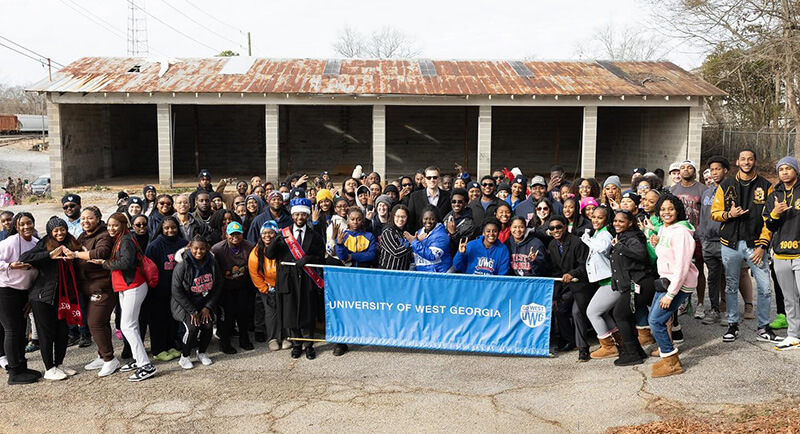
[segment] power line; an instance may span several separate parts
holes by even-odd
[[[183,12],[179,9],[167,2],[167,0],[162,0],[162,2],[180,14],[207,31],[227,41],[232,43],[241,48],[244,48],[241,42],[237,42],[230,39],[218,33],[195,20]]]
[[[204,14],[218,22],[239,32],[240,34],[244,34],[245,32],[231,25],[226,23],[215,16],[201,9],[188,0],[185,0],[185,2],[200,12]]]
[[[152,14],[148,12],[144,9],[133,3],[132,0],[126,0],[136,8],[140,10],[150,17],[154,19],[159,22],[165,26],[198,44],[203,46],[217,53],[221,51],[214,48],[206,44],[201,42],[194,38],[184,33],[167,23]]]
[[[44,66],[48,66],[47,62],[35,57],[29,55],[25,53],[7,45],[0,43],[0,46],[7,48],[15,52],[31,59],[38,62]]]
[[[38,56],[42,59],[49,59],[49,57],[38,53],[23,46],[7,38],[0,36],[0,38],[22,49],[34,54],[34,55]],[[3,45],[3,46],[31,58],[36,59],[31,56],[21,52],[9,46]],[[51,59],[50,58],[50,62],[55,65],[63,68],[66,66]],[[47,65],[47,62],[40,61],[45,65]]]

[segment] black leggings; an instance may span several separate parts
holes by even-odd
[[[183,337],[183,342],[182,354],[185,358],[189,356],[192,348],[196,345],[198,345],[198,334],[199,336],[199,341],[198,352],[202,354],[206,352],[212,338],[213,332],[213,322],[204,323],[199,326],[192,325],[191,322],[184,322],[184,324],[186,331]]]
[[[170,299],[169,294],[165,295],[150,291],[145,301],[146,304],[152,292],[153,296],[152,300],[145,312],[146,318],[146,322],[149,327],[150,337],[150,348],[153,355],[175,348],[175,337],[178,331],[178,322],[174,320],[170,308]]]
[[[638,334],[633,310],[631,308],[631,291],[625,291],[618,300],[613,309],[613,316],[624,342],[632,342],[637,340]],[[654,295],[654,278],[648,277],[639,282],[640,288],[640,294],[633,294],[634,298],[634,305],[637,312],[640,311],[647,312],[652,302]]]
[[[238,325],[239,337],[239,344],[242,345],[250,342],[249,335],[249,327],[254,315],[254,299],[250,287],[242,288],[223,288],[219,301],[219,305],[222,309],[223,313],[221,320],[218,325],[218,334],[221,343],[230,344],[232,333],[235,325]]]
[[[5,287],[0,287],[0,323],[4,331],[4,337],[3,341],[4,353],[7,357],[8,363],[8,369],[10,373],[16,373],[27,368],[27,363],[25,357],[25,347],[27,342],[26,331],[26,318],[24,315],[24,309],[28,299],[29,291]]]
[[[66,354],[68,338],[68,327],[65,320],[58,319],[58,306],[54,304],[50,304],[36,301],[31,301],[31,308],[33,312],[39,338],[40,350],[46,370],[62,365]]]

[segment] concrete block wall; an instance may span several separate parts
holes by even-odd
[[[372,106],[279,106],[279,132],[280,174],[282,178],[291,173],[308,173],[312,178],[327,169],[334,176],[351,175],[355,165],[360,164],[365,172],[372,170]]]
[[[173,168],[175,176],[196,175],[195,156],[196,137],[199,144],[199,158],[200,168],[209,169],[215,179],[224,176],[236,176],[242,179],[265,174],[265,105],[222,105],[216,106],[196,105],[172,105],[172,111],[174,130],[173,155]],[[154,111],[153,116],[155,122],[156,116]]]
[[[687,143],[689,119],[689,108],[620,108],[600,107],[598,117],[597,162],[597,173],[601,174],[614,173],[619,174],[623,180],[629,178],[633,167],[645,167],[651,171],[661,167],[666,171],[672,162],[684,160],[687,156]]]
[[[412,175],[418,170],[434,164],[445,173],[454,173],[454,163],[465,164],[465,152],[469,160],[468,168],[474,177],[477,172],[478,107],[390,106],[386,106],[386,156],[387,176],[393,178],[403,175]]]
[[[158,174],[158,161],[156,111],[156,105],[110,105],[109,128],[110,139],[108,142],[109,156],[111,160],[111,176],[152,176]]]
[[[577,171],[579,176],[583,111],[582,107],[493,107],[492,122],[492,170],[504,167],[511,168],[517,165],[529,179],[535,175],[549,175],[549,169],[556,164],[563,166],[570,177]]]
[[[61,157],[62,181],[65,188],[84,183],[104,179],[105,173],[103,149],[109,146],[110,134],[110,109],[109,105],[87,104],[60,104],[58,109],[61,143],[60,149]],[[57,185],[51,180],[55,191]],[[50,170],[57,171],[56,166]]]

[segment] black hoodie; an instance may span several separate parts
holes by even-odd
[[[175,257],[180,249],[187,246],[187,242],[182,236],[178,235],[170,237],[161,234],[148,245],[144,255],[153,261],[158,268],[159,272],[159,282],[156,288],[151,288],[159,297],[168,299],[171,295],[171,287],[173,271],[177,263]]]
[[[510,258],[510,273],[519,276],[549,276],[549,259],[547,250],[542,242],[534,233],[533,229],[527,229],[522,241],[518,243],[510,236],[504,243],[509,250]],[[532,262],[528,259],[531,249],[538,253],[536,259]]]
[[[443,221],[445,224],[449,221],[454,219],[456,227],[456,234],[450,234],[450,241],[451,255],[454,256],[458,249],[459,243],[462,238],[466,238],[470,241],[476,237],[479,229],[474,223],[472,210],[468,207],[464,207],[460,216],[456,218],[453,211],[451,211],[444,217]]]

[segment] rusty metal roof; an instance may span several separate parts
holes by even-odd
[[[88,57],[77,60],[54,74],[53,81],[44,80],[30,87],[30,91],[93,93],[101,92],[118,93],[174,92],[179,93],[264,93],[334,95],[402,95],[423,96],[472,95],[529,95],[722,96],[725,92],[669,62],[555,61],[532,61],[523,63],[533,74],[520,75],[520,63],[515,63],[516,69],[508,61],[474,61],[434,60],[435,76],[428,70],[424,76],[418,60],[372,60],[352,59],[342,60],[337,74],[325,74],[326,59],[254,59],[251,67],[241,74],[220,73],[230,58],[204,58],[162,59]]]

